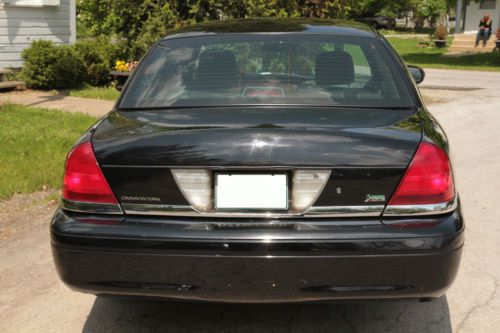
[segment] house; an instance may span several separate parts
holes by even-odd
[[[17,68],[22,66],[21,51],[29,46],[32,41],[40,39],[50,40],[56,43],[62,43],[66,44],[73,43],[76,39],[76,15],[75,0],[0,0],[0,69],[5,68]]]
[[[500,26],[500,0],[467,1],[461,0],[457,0],[457,16],[455,30],[456,32],[473,33],[477,33],[479,22],[485,14],[490,14],[492,21],[492,25],[493,35]],[[462,9],[464,4],[467,4],[464,12]]]

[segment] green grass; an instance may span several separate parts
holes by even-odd
[[[16,193],[29,193],[46,188],[57,188],[61,186],[65,157],[69,150],[82,133],[95,122],[96,118],[81,114],[71,114],[60,111],[15,105],[1,105],[0,113],[0,198],[7,198]]]
[[[445,56],[446,48],[441,49],[435,48],[429,39],[417,38],[405,39],[394,37],[388,39],[398,52],[402,56],[406,63],[420,66],[428,68],[457,69],[474,70],[500,71],[500,52],[496,52],[459,56]],[[452,42],[450,37],[448,45]],[[420,43],[427,43],[425,44],[419,44]]]
[[[420,34],[431,35],[435,33],[435,28],[426,27],[420,28],[407,28],[399,26],[396,27],[392,29],[379,29],[378,31],[384,35],[413,35]],[[449,30],[449,34],[453,34],[454,32],[454,28],[452,25]]]
[[[112,101],[116,100],[119,96],[120,92],[113,87],[99,87],[85,86],[87,87],[77,89],[73,89],[62,92],[70,96],[76,97],[87,98],[107,100],[112,100]]]
[[[396,27],[398,28],[390,29],[381,29],[378,31],[384,35],[408,35],[421,34],[425,34],[429,35],[433,33],[434,33],[434,29],[428,28],[414,29],[410,28]]]

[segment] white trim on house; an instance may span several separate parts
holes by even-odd
[[[75,43],[76,41],[76,0],[70,0],[70,9],[69,13],[70,33],[71,37],[70,38],[70,43]]]
[[[17,68],[22,66],[21,52],[30,45],[32,41],[40,39],[49,40],[59,44],[68,44],[76,41],[76,0],[0,0],[0,69],[10,67]]]

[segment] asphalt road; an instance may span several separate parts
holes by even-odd
[[[467,225],[466,242],[461,268],[456,281],[445,297],[429,303],[411,301],[294,305],[234,305],[136,301],[100,298],[71,291],[60,282],[53,267],[49,244],[48,224],[56,203],[48,201],[51,191],[21,196],[0,203],[0,332],[187,332],[376,332],[387,331],[410,332],[496,332],[500,331],[500,297],[498,287],[500,279],[500,196],[498,191],[500,183],[500,73],[469,72],[429,70],[422,92],[435,104],[430,107],[449,135],[457,180]]]

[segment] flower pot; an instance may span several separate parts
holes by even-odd
[[[500,50],[500,40],[496,40],[495,42],[495,46],[497,50]]]
[[[438,48],[442,48],[446,46],[446,40],[434,40],[435,46]]]

